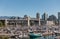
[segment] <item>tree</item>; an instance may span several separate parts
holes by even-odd
[[[0,27],[4,26],[3,25],[2,21],[1,23],[0,21]]]
[[[5,26],[3,22],[1,20],[0,22],[0,27],[4,27]]]

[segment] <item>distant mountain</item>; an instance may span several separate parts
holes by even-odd
[[[0,16],[0,19],[10,19],[10,17],[6,16]]]
[[[0,19],[16,19],[14,18],[20,19],[22,17],[10,16],[0,16]]]

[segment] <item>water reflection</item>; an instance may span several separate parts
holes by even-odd
[[[45,39],[43,37],[39,37],[37,38],[29,38],[32,39]]]
[[[52,36],[44,36],[36,38],[29,38],[32,39],[54,39],[56,37],[54,36],[50,35]]]

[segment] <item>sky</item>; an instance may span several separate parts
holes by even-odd
[[[58,12],[60,12],[60,0],[0,0],[0,16],[18,16],[23,17],[25,14],[31,17],[36,17],[36,13],[39,12],[41,17],[44,12],[48,14],[48,15],[52,15],[52,14],[56,16],[57,17],[58,16]]]

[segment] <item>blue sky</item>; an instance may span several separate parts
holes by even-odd
[[[59,11],[60,13],[60,0],[0,0],[0,16],[19,16],[23,17],[26,13],[28,16],[35,17],[37,12],[41,13],[39,14],[42,15],[45,11],[48,15],[52,15],[53,14],[57,16],[58,14]]]

